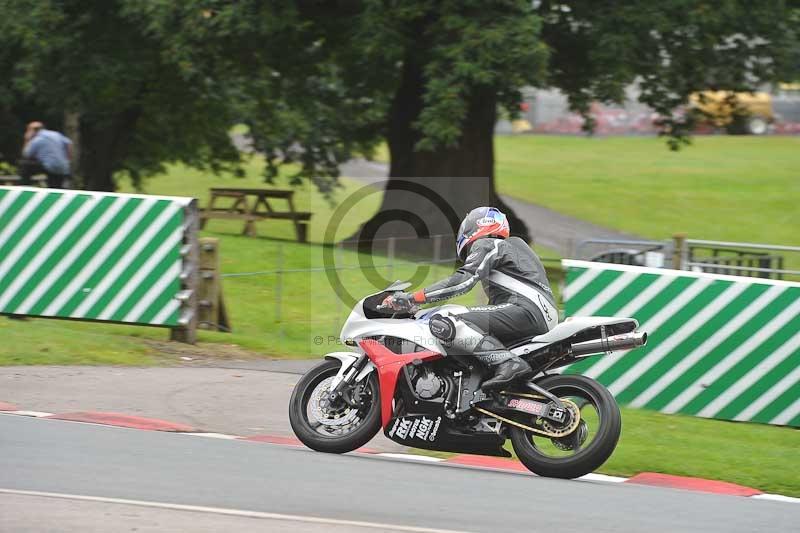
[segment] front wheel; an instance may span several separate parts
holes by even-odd
[[[563,437],[555,438],[539,435],[518,427],[511,427],[510,431],[513,448],[522,463],[531,471],[542,476],[569,479],[580,477],[593,471],[602,465],[614,451],[621,432],[621,415],[615,400],[608,390],[599,383],[587,377],[576,375],[560,375],[546,377],[536,383],[561,399],[569,399],[580,411],[580,422],[572,432]]]
[[[379,387],[374,372],[347,391],[349,403],[341,398],[333,402],[328,401],[330,386],[338,372],[341,364],[338,360],[323,362],[313,368],[301,378],[293,390],[289,404],[289,417],[291,426],[295,434],[302,443],[314,450],[329,453],[345,453],[361,447],[374,437],[380,428],[380,410]]]

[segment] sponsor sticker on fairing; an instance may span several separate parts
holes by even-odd
[[[415,437],[422,440],[426,440],[433,426],[433,420],[426,417],[421,418],[419,426],[416,431]]]
[[[420,422],[420,419],[416,418],[418,419],[415,419],[408,434],[408,438],[414,438],[418,426]]]
[[[435,441],[439,428],[442,419],[440,415],[439,417],[437,417],[429,435],[428,436],[428,440],[432,442]]]
[[[546,406],[544,404],[526,399],[514,398],[509,400],[507,406],[516,409],[540,416],[544,414]]]
[[[401,439],[406,439],[411,428],[411,421],[404,418],[399,420],[399,426],[396,432],[396,436]]]

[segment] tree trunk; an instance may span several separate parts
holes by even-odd
[[[83,188],[87,190],[104,191],[116,191],[116,184],[114,180],[114,173],[120,169],[128,148],[140,111],[137,107],[122,111],[111,117],[93,117],[85,114],[80,116],[80,135],[81,145],[78,168],[80,168]]]
[[[74,176],[81,175],[80,164],[81,143],[80,134],[80,113],[73,111],[65,111],[63,114],[63,129],[64,133],[72,142],[72,150],[71,171]]]
[[[513,234],[529,239],[527,228],[499,198],[495,188],[493,137],[496,118],[496,96],[492,88],[475,88],[471,94],[468,112],[463,124],[463,133],[457,145],[452,147],[440,147],[430,151],[414,150],[422,135],[414,126],[422,110],[424,85],[421,66],[410,55],[405,63],[401,83],[392,103],[388,123],[388,142],[391,161],[389,177],[379,212],[362,226],[351,239],[359,241],[359,250],[381,252],[387,249],[387,237],[396,237],[395,250],[422,258],[442,258],[455,257],[455,235],[461,220],[468,211],[479,206],[496,206],[508,215]]]

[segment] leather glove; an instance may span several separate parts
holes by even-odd
[[[396,311],[410,311],[416,304],[413,294],[405,292],[397,292],[385,298],[383,305],[390,307]]]

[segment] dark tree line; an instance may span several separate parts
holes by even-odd
[[[494,185],[493,127],[499,112],[514,114],[519,108],[522,87],[556,87],[568,94],[571,109],[584,114],[591,130],[590,104],[594,101],[620,102],[628,85],[638,83],[642,101],[661,115],[661,129],[674,146],[686,141],[692,117],[676,113],[692,92],[709,89],[755,90],[761,83],[797,77],[799,11],[784,1],[631,0],[626,2],[523,0],[360,0],[275,2],[208,0],[0,0],[0,75],[6,82],[0,86],[0,155],[6,163],[16,160],[25,121],[40,117],[80,137],[80,174],[84,188],[113,191],[117,174],[125,171],[136,179],[158,172],[166,162],[179,161],[212,171],[236,167],[240,157],[226,134],[233,123],[247,122],[255,148],[266,155],[266,177],[274,176],[281,164],[296,163],[296,180],[310,179],[324,192],[334,187],[339,164],[386,141],[391,155],[390,178],[418,180],[448,199],[459,213],[483,202],[499,203]],[[404,210],[418,213],[432,233],[450,231],[446,221],[407,195],[391,192],[384,197],[384,210]],[[528,235],[524,225],[516,223],[517,234]]]

